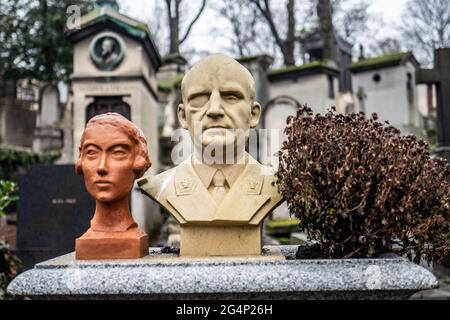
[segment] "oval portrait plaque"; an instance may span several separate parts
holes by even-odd
[[[107,71],[111,71],[118,67],[123,60],[125,53],[125,46],[123,41],[117,34],[110,32],[105,32],[98,35],[92,40],[90,48],[90,55],[93,62],[99,70]]]

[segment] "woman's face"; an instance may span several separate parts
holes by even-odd
[[[112,202],[120,200],[128,196],[133,186],[135,178],[134,165],[136,154],[136,146],[123,131],[113,126],[106,124],[99,124],[88,127],[85,131],[83,145],[81,151],[81,167],[85,181],[86,189],[97,201],[104,202]]]

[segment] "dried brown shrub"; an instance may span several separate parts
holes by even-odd
[[[374,257],[390,252],[407,256],[417,262],[422,258],[430,262],[442,259],[450,250],[450,244],[445,235],[449,233],[450,199],[450,170],[445,159],[431,159],[427,143],[411,135],[402,137],[399,130],[389,125],[378,122],[375,114],[369,119],[365,119],[364,114],[340,115],[334,109],[323,116],[313,114],[310,108],[304,106],[299,109],[296,115],[288,118],[285,131],[287,138],[279,154],[280,166],[276,176],[279,189],[286,199],[290,212],[300,219],[300,227],[308,232],[310,239],[317,241],[325,255],[333,258]]]

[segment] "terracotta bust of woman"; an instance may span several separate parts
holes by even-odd
[[[88,122],[81,138],[79,149],[80,154],[75,166],[77,173],[84,175],[86,189],[96,201],[95,213],[90,226],[86,233],[76,240],[76,258],[84,260],[97,259],[115,259],[138,258],[148,254],[148,236],[138,227],[131,214],[129,206],[129,198],[135,179],[140,178],[151,165],[148,155],[146,139],[140,129],[124,117],[116,113],[106,113],[94,117]]]

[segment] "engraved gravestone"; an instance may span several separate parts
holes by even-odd
[[[85,189],[83,178],[75,173],[73,164],[66,165],[43,165],[33,166],[28,174],[19,177],[19,194],[17,225],[17,246],[16,253],[23,262],[26,268],[31,268],[37,263],[60,255],[74,251],[76,238],[82,235],[89,226],[95,207],[95,203]]]
[[[40,127],[50,127],[54,125],[60,119],[59,102],[59,92],[57,87],[53,85],[48,85],[41,88],[40,98],[39,117]]]

